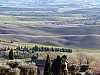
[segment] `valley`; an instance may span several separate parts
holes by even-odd
[[[59,46],[73,48],[77,47],[78,48],[86,48],[99,49],[100,47],[100,26],[100,15],[97,13],[100,13],[100,8],[67,8],[67,6],[65,7],[59,7],[59,5],[54,7],[53,4],[50,8],[49,6],[47,7],[44,6],[40,7],[30,7],[6,6],[0,6],[0,39],[3,40],[11,41],[11,40],[19,42],[26,42],[30,43],[47,45],[52,46]],[[91,11],[88,11],[89,10]]]
[[[0,0],[0,75],[44,75],[43,73],[50,71],[49,75],[74,75],[72,74],[79,75],[83,75],[83,73],[87,75],[92,75],[92,74],[96,75],[100,75],[100,13],[100,1],[98,0],[68,0],[53,0],[55,1],[49,0]],[[56,73],[55,71],[57,67],[61,69],[57,71]],[[81,70],[85,69],[84,72]],[[58,74],[61,73],[62,71],[62,74]],[[54,66],[57,65],[59,66]],[[46,69],[44,68],[47,67]],[[54,67],[54,72],[53,70]],[[47,75],[49,74],[44,74]]]

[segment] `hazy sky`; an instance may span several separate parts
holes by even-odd
[[[76,3],[80,2],[85,3],[83,2],[88,3],[89,3],[89,4],[94,2],[95,3],[100,3],[100,0],[0,0],[1,4],[2,2],[11,3],[17,3],[15,2],[19,3],[23,2],[24,3],[30,3],[28,2],[35,3],[42,3],[40,4],[44,3],[42,4],[47,3]]]

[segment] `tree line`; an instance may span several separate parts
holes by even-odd
[[[46,51],[59,52],[65,52],[72,53],[72,49],[67,48],[69,49],[63,48],[58,48],[50,47],[52,48],[48,47],[40,46],[35,45],[33,48],[28,48],[27,46],[21,47],[23,46],[17,46],[16,49],[18,50],[27,51],[31,50],[36,52],[39,51]]]
[[[63,48],[51,47],[52,48],[48,47],[35,45],[33,48],[29,48],[28,46],[17,46],[15,49],[15,50],[26,51],[28,52],[29,50],[38,51],[46,51],[59,52],[65,52],[72,53],[72,49],[67,48]],[[4,48],[0,48],[0,50],[7,51],[7,50],[11,50],[13,48],[7,47],[2,47]],[[11,42],[0,40],[0,42],[13,43],[15,41],[9,41]]]

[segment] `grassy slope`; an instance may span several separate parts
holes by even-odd
[[[0,22],[40,22],[38,21],[42,22],[53,21],[64,21],[68,19],[81,19],[83,17],[76,17],[78,16],[74,17],[76,16],[71,17],[67,17],[66,15],[66,17],[62,16],[44,16],[46,17],[42,16],[14,16],[4,15],[0,15]]]

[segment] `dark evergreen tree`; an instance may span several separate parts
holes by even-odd
[[[51,51],[50,50],[47,46],[47,51]]]
[[[47,55],[47,57],[44,69],[44,75],[52,75],[51,68],[51,61],[49,55]]]
[[[36,50],[37,52],[39,47],[35,45],[34,50],[35,48],[35,52]]]
[[[54,61],[52,65],[52,75],[59,75],[61,68],[61,58],[62,57],[58,56],[57,57]]]
[[[41,51],[41,48],[39,46],[38,51]]]
[[[14,55],[13,50],[12,48],[9,53],[9,59],[12,60],[14,59]]]
[[[32,50],[35,51],[35,47],[33,47]]]
[[[9,46],[7,49],[8,50],[10,50]]]
[[[42,51],[44,51],[44,47],[42,45],[41,50]]]
[[[20,46],[20,50],[23,50],[23,46]]]
[[[51,51],[54,52],[54,48],[52,46]]]
[[[38,59],[38,56],[34,55],[30,58],[33,59],[31,60]]]
[[[60,47],[60,52],[62,52],[62,49]]]
[[[18,46],[17,45],[16,50],[21,50],[20,46]]]
[[[13,43],[13,41],[9,42],[12,43]]]
[[[63,75],[67,75],[67,72],[65,63],[67,59],[67,55],[63,55],[61,59],[61,70]]]
[[[6,49],[8,48],[4,47],[4,51],[8,50]]]

